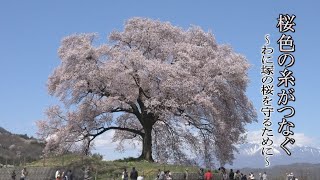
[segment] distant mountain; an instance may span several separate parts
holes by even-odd
[[[260,173],[262,174],[265,172],[267,173],[268,179],[277,180],[281,180],[286,179],[287,175],[292,173],[294,176],[300,180],[319,180],[320,174],[320,164],[302,163],[293,163],[295,164],[285,165],[278,165],[268,168],[246,168],[240,169],[240,172],[247,175],[252,171],[256,178],[256,180]]]
[[[282,165],[286,165],[296,163],[320,163],[320,149],[315,147],[299,146],[293,146],[289,148],[293,155],[289,156],[279,147],[275,145],[274,147],[274,155],[270,158],[271,166]],[[239,154],[234,155],[236,158],[232,166],[228,167],[243,168],[247,167],[252,168],[263,168],[265,164],[264,158],[261,154],[262,146],[256,143],[247,143],[239,146]]]
[[[1,127],[0,128],[0,164],[5,165],[5,164],[16,165],[33,161],[39,159],[41,154],[45,144],[36,139],[32,137],[28,137],[25,133],[25,135],[17,134],[10,133],[10,132]]]

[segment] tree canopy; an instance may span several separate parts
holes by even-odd
[[[203,31],[200,27],[193,26],[186,30],[161,21],[144,18],[133,18],[126,21],[123,32],[115,31],[110,34],[108,43],[102,44],[96,43],[97,34],[76,34],[64,38],[58,51],[61,63],[49,78],[48,83],[48,90],[50,94],[56,96],[64,103],[64,107],[54,106],[47,109],[47,119],[38,121],[39,135],[47,141],[46,152],[70,150],[81,141],[87,154],[94,139],[105,132],[111,130],[115,131],[113,140],[119,144],[119,149],[123,149],[125,142],[140,142],[142,149],[140,158],[150,161],[156,160],[163,162],[172,161],[183,163],[190,161],[190,153],[203,157],[207,161],[211,161],[215,158],[222,163],[231,163],[234,157],[235,145],[241,141],[241,136],[245,131],[245,125],[256,120],[256,112],[245,93],[248,82],[248,72],[249,64],[244,56],[236,53],[228,45],[218,45],[212,33]]]

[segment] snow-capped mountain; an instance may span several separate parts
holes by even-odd
[[[290,152],[291,150],[292,155],[288,156],[283,149],[280,148],[280,146],[274,145],[273,150],[273,156],[269,158],[271,166],[280,165],[285,165],[295,163],[320,163],[320,148],[311,147],[305,146],[293,146],[289,147]],[[242,168],[246,167],[255,168],[262,168],[265,166],[265,162],[261,152],[262,148],[261,144],[255,143],[247,143],[238,146],[239,154],[235,154],[235,159],[232,166],[228,165],[227,167]]]

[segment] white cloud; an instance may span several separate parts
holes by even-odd
[[[114,131],[108,131],[99,136],[94,140],[94,144],[96,148],[106,147],[108,148],[112,148],[110,147],[115,148],[117,144],[112,142],[112,138],[114,134]]]
[[[108,131],[103,134],[97,137],[94,142],[96,148],[107,148],[111,149],[112,148],[116,148],[117,144],[117,142],[113,142],[112,139],[114,135],[114,131]],[[128,140],[124,145],[124,148],[127,149],[132,149],[132,143],[139,144],[139,142],[137,141]],[[139,149],[142,149],[138,147],[136,147]]]
[[[124,152],[120,152],[116,151],[117,143],[112,141],[112,138],[114,134],[114,131],[108,131],[103,134],[97,137],[94,142],[94,148],[93,152],[96,153],[103,155],[104,160],[111,160],[120,159],[126,157],[138,157],[141,150],[141,146],[137,146],[134,149],[130,143],[130,142],[125,143],[124,146],[125,151]]]

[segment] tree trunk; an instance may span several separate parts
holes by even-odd
[[[144,128],[145,134],[143,138],[143,142],[142,146],[143,144],[142,152],[139,159],[148,160],[146,161],[152,162],[154,161],[152,157],[152,134],[151,136],[152,130],[152,125],[151,128],[147,128],[147,127]]]
[[[139,158],[140,159],[146,160],[150,162],[154,162],[153,158],[152,157],[152,128],[155,122],[154,117],[149,114],[148,114],[142,122],[143,122],[144,133],[142,145],[142,152]]]

